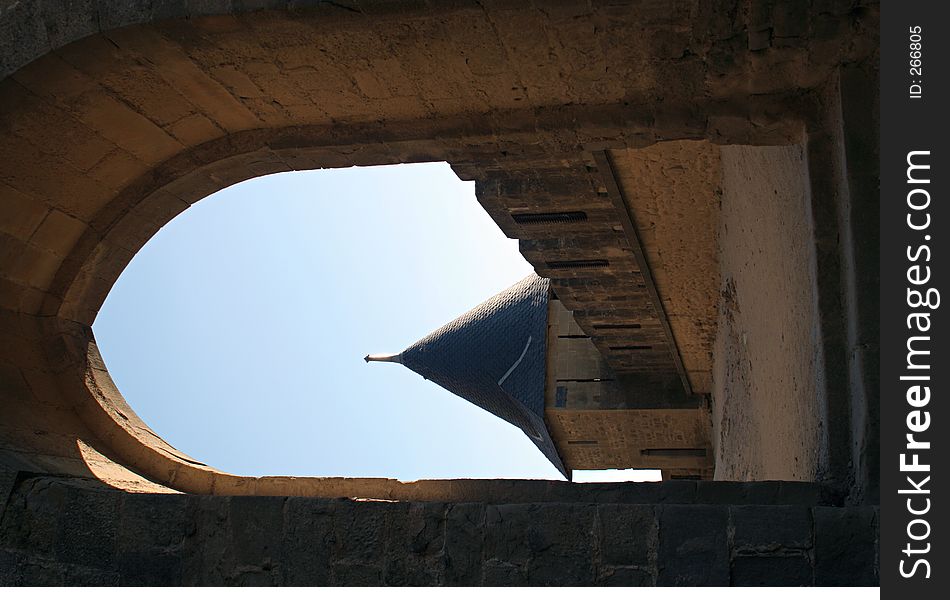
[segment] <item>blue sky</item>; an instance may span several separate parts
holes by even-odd
[[[474,199],[474,183],[460,181],[446,164],[417,164],[277,174],[240,183],[200,201],[159,231],[134,258],[111,291],[93,327],[111,375],[128,402],[153,429],[181,451],[225,471],[243,475],[372,476],[400,478],[505,477],[562,479],[522,432],[396,364],[364,364],[366,353],[396,352],[530,273],[532,269]]]

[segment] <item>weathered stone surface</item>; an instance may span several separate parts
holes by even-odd
[[[277,497],[235,497],[230,500],[229,520],[231,537],[234,542],[235,560],[240,565],[261,565],[273,562],[274,549],[273,540],[283,538],[283,510],[286,499]]]
[[[601,560],[604,564],[615,565],[645,567],[649,569],[655,559],[657,544],[657,521],[654,506],[650,505],[601,505],[598,509],[602,534]]]
[[[10,494],[0,527],[0,532],[7,548],[29,551],[36,556],[49,557],[53,554],[60,517],[64,512],[67,499],[67,489],[60,485],[51,485],[49,480],[27,479]]]
[[[815,507],[814,534],[808,508],[793,506],[754,506],[595,504],[586,503],[468,504],[382,502],[284,497],[204,497],[162,494],[133,494],[64,479],[32,478],[18,483],[0,531],[0,581],[14,585],[434,585],[713,585],[798,585],[821,581],[839,585],[876,583],[876,511],[871,508]],[[814,577],[809,542],[815,536]]]
[[[806,555],[793,555],[791,556],[740,556],[733,559],[731,584],[735,586],[807,586],[812,585],[814,576],[810,562]]]
[[[878,228],[867,187],[877,178],[876,141],[854,132],[873,130],[877,5],[840,1],[804,4],[790,0],[655,3],[438,3],[363,1],[289,7],[285,0],[188,2],[10,2],[0,13],[0,383],[3,429],[0,462],[30,476],[0,480],[0,582],[17,584],[546,583],[759,583],[770,575],[807,579],[800,512],[770,536],[752,507],[790,503],[814,506],[848,493],[771,484],[712,487],[682,480],[648,487],[579,488],[568,484],[361,481],[233,477],[180,458],[142,424],[104,375],[89,327],[115,279],[145,241],[187,205],[231,183],[282,170],[447,159],[465,177],[476,180],[479,199],[507,235],[530,239],[510,212],[559,205],[589,211],[589,230],[540,229],[526,248],[538,264],[582,250],[631,267],[623,237],[599,234],[613,222],[591,151],[647,149],[658,142],[773,145],[808,148],[801,167],[809,175],[802,195],[814,229],[795,239],[814,250],[814,272],[768,260],[788,283],[803,326],[785,329],[810,349],[821,340],[822,362],[783,347],[796,393],[825,410],[805,410],[774,452],[761,452],[757,436],[725,435],[718,446],[739,479],[775,476],[809,479],[826,451],[831,483],[857,482],[851,501],[873,497],[875,438],[853,439],[877,403],[847,378],[862,359],[874,365],[874,328],[847,324],[873,321],[876,254],[850,242],[837,217],[846,215],[869,248]],[[839,585],[877,582],[877,519],[873,510],[824,506],[814,510],[814,582]],[[582,324],[655,317],[649,307],[629,305],[631,278],[608,284],[580,271],[562,274]],[[767,286],[741,286],[737,294],[767,299],[739,303],[752,323],[777,321]],[[751,382],[749,398],[777,402],[767,370],[742,374],[739,358],[722,367]],[[641,528],[650,509],[657,515],[655,548],[617,536],[603,526]],[[730,343],[737,356],[777,334],[753,325]],[[698,389],[708,386],[702,345],[684,344]],[[819,448],[813,414],[827,414],[826,447]],[[287,498],[307,495],[401,501],[394,503]],[[169,500],[162,485],[205,495]],[[689,336],[704,341],[711,331],[683,320]],[[853,267],[861,292],[841,295]],[[748,306],[769,307],[768,319],[753,319]],[[673,294],[665,303],[688,308],[689,297]],[[725,386],[735,399],[747,392],[740,383]],[[134,499],[116,489],[153,492]],[[825,386],[807,391],[821,370]],[[749,161],[729,171],[741,180]],[[754,158],[773,151],[736,149]],[[797,416],[778,407],[764,416]],[[589,502],[623,503],[603,511]],[[590,246],[562,243],[573,235]],[[742,264],[729,255],[719,266]]]
[[[608,567],[601,576],[597,583],[608,586],[637,587],[650,586],[655,584],[654,574],[649,571],[638,567]]]
[[[504,565],[513,565],[515,570],[522,574],[533,584],[571,585],[592,580],[593,566],[593,539],[595,506],[590,505],[568,504],[548,504],[487,506],[486,523],[485,554],[494,557]]]
[[[483,550],[486,521],[486,506],[481,504],[468,503],[449,506],[446,515],[446,525],[444,547],[446,564],[445,583],[449,585],[473,585],[481,583],[481,567],[485,559]]]
[[[659,549],[657,563],[657,585],[724,586],[729,584],[729,552],[727,531],[729,510],[725,507],[699,506],[673,506],[665,506],[660,513]]]
[[[281,584],[292,586],[322,586],[330,584],[330,569],[331,561],[330,546],[334,539],[332,512],[335,504],[308,498],[288,498],[286,501],[283,528],[284,534],[281,559],[283,568],[281,570]]]
[[[823,586],[852,585],[877,586],[876,562],[877,532],[873,507],[859,507],[839,509],[827,507],[815,507],[814,511],[815,529],[815,585]]]
[[[223,585],[233,582],[225,564],[230,556],[230,542],[228,518],[229,497],[199,497],[194,522],[194,533],[186,539],[183,550],[183,578],[190,585]]]
[[[0,523],[2,523],[3,515],[17,479],[18,475],[18,471],[11,469],[7,469],[0,466]]]
[[[18,585],[31,586],[62,586],[66,585],[68,565],[31,557],[23,557],[17,564]],[[73,570],[78,574],[82,571]]]
[[[144,495],[134,494],[123,497],[116,553],[116,564],[124,585],[162,585],[165,581],[182,580],[183,551],[185,538],[194,534],[194,523],[197,498],[183,495]]]
[[[789,146],[780,148],[723,147],[722,160],[721,248],[720,265],[722,272],[717,336],[713,426],[717,450],[717,477],[724,479],[814,480],[820,471],[828,471],[827,457],[819,440],[822,426],[820,418],[825,392],[822,384],[828,372],[813,341],[821,318],[814,301],[818,284],[811,269],[801,267],[815,262],[811,220],[805,201],[808,196],[808,174],[805,168],[806,153],[802,147]]]
[[[393,528],[392,536],[396,540],[395,551],[389,552],[386,565],[386,585],[434,585],[441,584],[444,578],[445,564],[445,538],[447,505],[442,503],[413,503],[408,506],[408,511],[404,520]]]
[[[803,549],[812,547],[812,517],[810,508],[805,506],[758,506],[752,507],[734,506],[729,509],[733,530],[733,545],[737,549],[773,550],[779,548]]]
[[[0,550],[0,586],[8,587],[19,584],[18,575],[18,555],[12,551],[8,550]]]

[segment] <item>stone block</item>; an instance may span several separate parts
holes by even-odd
[[[331,545],[334,539],[332,511],[336,503],[320,499],[292,497],[286,500],[281,562],[281,584],[293,586],[324,586],[330,584],[330,563]]]
[[[407,522],[407,542],[409,549],[412,553],[430,555],[441,551],[444,539],[444,527],[446,511],[446,505],[442,503],[427,503],[413,503],[408,507]]]
[[[651,502],[668,504],[687,503],[694,503],[697,492],[697,482],[685,480],[664,481],[661,485],[652,485],[651,488],[656,488],[657,498]]]
[[[194,532],[194,519],[197,506],[197,497],[183,494],[129,494],[124,496],[122,506],[120,546],[127,547],[132,543],[142,547],[153,547],[163,548],[180,545],[184,537]]]
[[[603,563],[613,565],[626,565],[651,566],[656,551],[657,537],[657,528],[654,507],[650,505],[614,505],[598,506],[601,528],[601,557]]]
[[[87,228],[86,224],[58,210],[51,210],[33,235],[30,241],[42,249],[50,251],[60,256],[66,257],[69,251]]]
[[[664,506],[660,512],[659,531],[659,546],[657,564],[657,585],[699,586],[724,586],[729,584],[729,552],[727,535],[728,517],[728,507],[700,505],[694,506],[673,506]]]
[[[814,507],[815,535],[815,586],[879,586],[878,576],[875,570],[876,548],[877,543],[874,506],[844,508],[832,507]]]
[[[383,574],[379,565],[374,563],[342,561],[333,564],[332,570],[333,576],[332,583],[336,586],[380,586],[383,582]]]
[[[525,586],[529,584],[528,577],[523,566],[493,559],[486,562],[483,573],[482,585],[490,587],[513,586]]]
[[[197,500],[195,496],[172,494],[131,494],[124,497],[117,546],[117,567],[124,585],[165,585],[171,581],[181,581],[183,564],[182,552],[185,538],[195,533],[195,519]]]
[[[770,28],[765,30],[755,31],[750,31],[748,34],[748,48],[753,51],[764,50],[771,46],[771,39],[772,33]]]
[[[0,536],[3,546],[9,549],[28,551],[33,555],[48,556],[52,554],[57,530],[57,519],[66,504],[66,492],[62,485],[50,490],[48,480],[36,478],[23,480],[18,486],[13,487],[5,506]]]
[[[635,567],[608,567],[599,579],[598,583],[606,586],[635,587],[649,586],[654,585],[654,578],[651,572],[641,568]]]
[[[85,566],[73,565],[65,565],[63,580],[63,585],[68,586],[89,586],[93,587],[116,586],[122,582],[120,575],[117,571],[99,569]],[[166,580],[163,581],[177,581],[177,579]]]
[[[32,557],[23,557],[18,566],[19,584],[39,587],[56,586],[62,586],[66,585],[66,572],[67,566],[61,563],[49,561]]]
[[[731,585],[736,586],[811,586],[813,581],[813,573],[812,566],[807,556],[803,555],[793,555],[791,556],[739,556],[734,559],[732,567],[732,576]]]
[[[772,550],[780,548],[802,549],[812,547],[812,520],[810,507],[802,506],[734,506],[729,509],[734,532],[733,547],[740,551],[745,549]]]
[[[445,554],[445,581],[447,585],[476,585],[480,583],[483,558],[483,544],[485,533],[486,512],[485,505],[472,503],[450,505],[446,513],[444,550]]]
[[[198,114],[191,114],[176,121],[168,126],[168,131],[179,141],[189,146],[196,145],[218,138],[224,134],[222,130],[204,115]]]
[[[282,497],[235,496],[230,499],[229,517],[231,548],[236,566],[241,569],[253,566],[264,568],[274,565],[279,557],[283,533],[283,510],[286,499]]]
[[[485,555],[499,564],[510,564],[520,569],[525,568],[529,582],[553,585],[573,585],[593,581],[594,518],[596,507],[592,505],[552,503],[544,504],[488,506],[486,510],[486,524]]]
[[[333,555],[335,559],[381,565],[386,561],[391,523],[397,517],[397,513],[406,511],[403,505],[389,503],[342,501],[335,505],[333,514],[334,530]]]
[[[698,481],[696,502],[708,504],[773,504],[779,489],[779,482],[745,482],[723,481]]]
[[[183,558],[180,550],[163,550],[155,548],[138,550],[130,549],[122,549],[117,556],[115,578],[124,586],[163,586],[182,581],[183,567]],[[85,585],[98,585],[90,583]]]
[[[198,498],[195,516],[195,533],[186,538],[183,549],[182,585],[225,585],[227,581],[226,576],[233,562],[229,553],[230,537],[228,533],[228,518],[230,497],[203,496]]]
[[[183,149],[181,145],[148,119],[102,91],[93,91],[82,94],[76,101],[76,117],[104,138],[111,141],[148,165],[157,164],[169,158]]]
[[[101,568],[114,568],[118,522],[122,494],[117,491],[107,492],[76,487],[68,487],[66,491],[66,501],[64,509],[58,520],[58,529],[55,548],[55,555],[58,561]]]
[[[384,567],[384,577],[386,585],[439,585],[442,581],[446,562],[444,552],[444,534],[447,505],[439,502],[416,502],[406,505],[406,509],[398,513],[391,523],[390,541]]]
[[[7,587],[17,585],[19,556],[14,552],[0,548],[0,586]]]
[[[828,492],[828,487],[818,483],[795,481],[781,481],[779,489],[779,504],[810,506],[827,503],[830,503],[827,496]]]
[[[46,216],[48,209],[45,204],[4,184],[0,183],[0,223],[0,231],[22,241],[27,241]]]
[[[775,36],[784,38],[793,37],[800,37],[807,34],[808,26],[808,8],[806,4],[795,1],[784,1],[776,4],[773,11],[773,28]]]

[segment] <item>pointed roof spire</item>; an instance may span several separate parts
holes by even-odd
[[[442,387],[519,428],[529,437],[562,474],[569,476],[555,448],[544,422],[544,392],[546,369],[546,340],[549,287],[550,281],[532,274],[419,340],[397,355],[369,355],[367,361],[398,362]]]
[[[364,357],[364,362],[389,362],[402,363],[401,354],[370,354]]]

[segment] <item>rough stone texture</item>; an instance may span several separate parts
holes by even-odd
[[[802,464],[827,451],[827,471],[761,460],[747,451],[769,447],[757,433],[775,426],[747,404],[741,455],[733,465],[742,477],[823,477],[852,503],[875,499],[876,407],[875,256],[876,214],[873,204],[877,141],[860,132],[875,130],[878,16],[876,2],[760,1],[492,3],[482,2],[201,2],[2,2],[0,32],[0,463],[4,470],[52,477],[17,476],[0,524],[0,581],[41,584],[145,582],[230,583],[506,583],[558,577],[562,570],[596,583],[761,582],[768,569],[807,574],[806,555],[817,583],[874,582],[876,521],[857,509],[829,508],[813,513],[813,547],[766,550],[757,541],[735,549],[722,521],[729,502],[774,502],[784,494],[814,506],[824,488],[752,483],[713,488],[677,480],[654,487],[562,487],[534,482],[492,483],[233,477],[183,455],[156,436],[123,401],[98,355],[89,325],[117,276],[151,235],[191,204],[229,184],[278,171],[446,159],[464,179],[475,180],[479,202],[559,292],[582,326],[657,318],[639,303],[641,279],[591,152],[634,150],[684,140],[761,146],[804,145],[816,275],[810,297],[819,315],[822,384],[796,397],[822,415],[823,435],[803,453],[792,435],[776,445]],[[591,503],[661,504],[654,561],[603,563],[600,514]],[[548,557],[543,549],[490,530],[488,504],[511,504],[505,494],[545,518],[533,526],[535,541],[569,530],[578,570]],[[513,221],[512,212],[580,209],[588,214],[586,225],[527,227]],[[581,269],[550,274],[546,262],[562,258],[609,259],[614,274]],[[97,482],[155,498],[156,516],[126,501],[130,494],[93,488]],[[329,501],[336,497],[449,502],[441,508],[378,502]],[[151,519],[170,534],[143,529],[141,548],[127,534]],[[649,361],[613,358],[621,370],[656,369]],[[355,549],[340,532],[372,522]],[[711,518],[716,527],[689,532],[676,522],[701,520]],[[666,506],[719,495],[719,505]],[[301,547],[321,549],[312,563],[301,564]],[[552,496],[571,507],[529,508]],[[257,529],[248,520],[250,505],[267,517]],[[746,339],[755,341],[769,329],[756,320]],[[812,345],[788,357],[793,365],[807,361]],[[151,557],[152,572],[136,568],[136,558]],[[799,262],[782,275],[806,276]],[[170,500],[174,491],[208,494]],[[276,496],[233,503],[235,496]],[[485,554],[489,536],[500,555]],[[860,549],[845,557],[845,542]]]
[[[729,550],[728,529],[729,513],[727,507],[697,506],[667,506],[662,509],[660,517],[660,536],[659,540],[657,585],[694,586],[706,585],[724,586],[729,584]]]
[[[813,527],[811,509],[806,506],[784,506],[776,507],[756,506],[753,510],[743,506],[732,506],[730,510],[734,530],[733,535],[733,544],[735,549],[752,551],[765,550],[774,550],[779,548],[796,549],[804,549],[811,546]]]
[[[778,586],[787,587],[812,585],[814,580],[811,563],[806,555],[793,555],[791,556],[743,556],[737,557],[733,560],[731,585],[740,586]]]
[[[674,374],[626,373],[619,375],[611,369],[591,338],[586,334],[560,300],[549,301],[545,421],[562,459],[569,469],[639,468],[658,468],[692,476],[712,475],[712,457],[707,410],[695,397],[687,395],[679,377]],[[691,456],[660,456],[649,452],[664,448],[690,448],[701,452]],[[599,329],[594,332],[613,340],[610,330]]]
[[[723,177],[720,268],[722,272],[713,403],[713,431],[718,479],[756,479],[815,480],[828,465],[822,455],[820,435],[824,402],[824,376],[815,292],[817,285],[808,192],[803,149],[795,146],[779,148],[726,146],[721,149]]]
[[[879,441],[880,437],[880,319],[880,272],[877,268],[880,262],[880,247],[878,241],[880,223],[879,138],[880,127],[879,108],[879,78],[875,59],[840,69],[840,91],[842,122],[842,138],[846,159],[848,202],[844,209],[847,214],[847,233],[842,245],[847,258],[848,270],[846,299],[849,307],[848,324],[848,344],[852,392],[851,407],[851,446],[850,461],[855,472],[851,495],[852,502],[874,504],[879,503],[880,467]]]
[[[870,586],[877,585],[879,578],[879,560],[877,555],[878,533],[878,514],[871,505],[843,510],[829,510],[823,506],[814,508],[815,528],[815,585],[827,586],[860,585]]]
[[[9,585],[481,585],[735,585],[872,584],[877,581],[874,552],[843,555],[845,544],[874,545],[877,533],[873,510],[833,507],[753,506],[740,510],[701,504],[605,504],[550,502],[517,504],[376,502],[288,497],[247,497],[135,494],[63,478],[23,477],[14,489],[0,525],[0,582]],[[767,508],[770,518],[808,524],[806,536],[778,534],[770,539],[760,524],[760,509]],[[729,532],[756,530],[754,545],[734,543]],[[802,521],[802,511],[816,519]]]
[[[627,565],[650,572],[651,566],[656,559],[657,535],[657,519],[655,507],[651,505],[622,506],[618,505],[604,505],[599,508],[600,524],[603,542],[601,561],[603,565]]]
[[[284,170],[447,159],[462,177],[476,180],[479,200],[545,276],[546,262],[563,258],[609,258],[615,273],[561,272],[551,281],[573,301],[581,326],[656,317],[638,306],[637,265],[604,192],[604,180],[589,152],[607,149],[628,152],[668,140],[706,140],[716,143],[785,144],[832,133],[818,100],[841,64],[872,59],[878,12],[874,3],[799,8],[793,2],[728,1],[719,5],[695,1],[674,4],[565,2],[557,5],[381,3],[365,0],[347,10],[331,3],[206,4],[102,2],[69,7],[53,1],[14,5],[0,15],[0,44],[6,49],[0,85],[0,184],[5,200],[0,237],[1,364],[13,401],[3,403],[7,462],[29,470],[87,476],[91,473],[144,489],[157,483],[201,493],[251,493],[262,484],[225,476],[163,444],[122,400],[97,357],[88,327],[112,283],[137,250],[162,225],[208,193],[250,177]],[[589,227],[531,229],[513,222],[512,212],[566,207],[571,204],[589,213]],[[624,369],[655,370],[658,365],[634,353],[612,357],[608,358]],[[864,430],[851,427],[850,412],[831,412],[845,445]],[[822,257],[828,272],[839,265]]]
[[[719,209],[724,182],[720,171],[719,148],[707,142],[682,141],[654,145],[643,149],[614,150],[611,155],[626,202],[646,251],[646,257],[668,317],[675,341],[695,393],[707,394],[712,393],[713,343],[716,335],[717,289],[719,285],[718,242]]]

